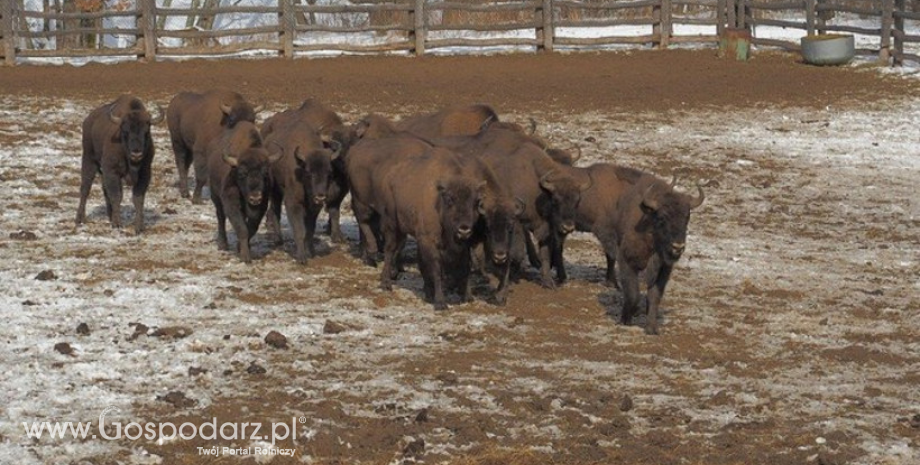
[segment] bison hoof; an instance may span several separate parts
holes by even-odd
[[[540,285],[541,283],[541,286],[547,289],[554,290],[556,289],[556,283],[551,279],[542,279]]]
[[[444,311],[448,309],[447,303],[443,302],[436,302],[433,304],[434,310],[439,311]]]
[[[387,281],[385,282],[381,282],[380,287],[383,290],[388,291],[392,291],[392,283]]]
[[[331,240],[334,243],[346,243],[347,241],[344,235],[340,232],[336,233],[330,234]]]
[[[658,335],[659,333],[657,326],[649,325],[648,324],[645,328],[645,333],[648,335]]]
[[[604,286],[612,288],[618,290],[620,290],[619,282],[616,280],[611,280],[609,279],[604,281]]]
[[[369,266],[376,268],[378,264],[376,259],[370,256],[365,256],[364,259],[364,263]]]
[[[502,306],[506,305],[507,301],[507,296],[501,295],[497,295],[493,297],[493,299],[492,303],[497,306]]]

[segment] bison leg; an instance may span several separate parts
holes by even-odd
[[[227,217],[236,233],[238,242],[238,247],[240,258],[244,263],[249,264],[251,263],[251,253],[249,241],[250,239],[250,227],[239,212],[230,212]]]
[[[446,298],[444,291],[443,275],[440,260],[440,254],[437,249],[428,245],[423,245],[422,241],[419,241],[419,265],[422,272],[422,277],[425,283],[426,294],[430,293],[429,297],[433,305],[435,310],[447,310]]]
[[[523,230],[522,239],[524,242],[528,259],[532,267],[539,269],[541,270],[542,266],[540,255],[534,243],[531,233],[524,229]]]
[[[81,176],[80,199],[75,222],[79,225],[85,222],[85,215],[86,205],[91,188],[97,172],[99,169],[98,164],[90,160],[86,154],[84,154],[83,162],[81,168]]]
[[[344,243],[345,239],[340,226],[340,207],[344,199],[348,192],[348,186],[347,181],[344,176],[334,168],[334,173],[327,189],[327,197],[326,210],[328,215],[327,232],[330,236],[332,241],[336,243]]]
[[[113,228],[121,228],[121,204],[123,197],[123,193],[122,178],[114,173],[103,171],[103,188],[106,200],[107,212]]]
[[[669,265],[662,264],[659,259],[653,258],[653,261],[658,262],[654,266],[650,266],[646,273],[655,273],[648,276],[647,311],[647,321],[645,331],[648,335],[658,335],[658,309],[671,273],[673,268]]]
[[[226,231],[226,217],[221,200],[219,196],[212,196],[212,201],[215,207],[218,224],[218,231],[217,236],[218,250],[225,251],[229,249],[228,241]]]
[[[305,233],[305,244],[307,251],[311,257],[316,257],[316,252],[314,242],[316,231],[316,227],[317,219],[322,207],[313,205],[306,210],[304,219]]]
[[[552,255],[552,264],[556,269],[556,277],[558,284],[564,284],[567,279],[567,273],[565,267],[563,255],[564,243],[567,236],[559,235],[555,235],[553,242]]]
[[[381,288],[385,290],[392,290],[392,284],[394,280],[395,272],[395,262],[399,252],[400,245],[405,239],[405,235],[398,232],[395,225],[392,221],[384,220],[383,228],[383,233],[386,237],[384,251],[384,265],[381,271]]]
[[[540,271],[541,275],[540,282],[542,286],[548,289],[555,289],[556,287],[555,283],[551,275],[551,259],[553,244],[554,242],[550,236],[545,239],[540,241],[539,246],[539,254],[541,262],[540,267]]]
[[[193,158],[195,181],[195,185],[192,197],[192,204],[202,204],[202,191],[207,182],[207,154],[203,148],[193,150]]]
[[[508,260],[498,268],[499,278],[499,282],[494,295],[494,300],[496,304],[501,306],[505,305],[507,301],[509,276],[510,277],[511,264]]]
[[[619,283],[616,276],[615,269],[615,265],[616,261],[615,257],[607,253],[606,256],[606,276],[605,285],[619,290],[620,288]]]
[[[181,140],[173,139],[172,144],[179,179],[178,184],[179,191],[182,198],[189,198],[188,183],[188,174],[189,168],[192,162],[192,155],[188,147]]]
[[[625,325],[630,324],[638,306],[639,300],[639,281],[637,271],[630,266],[621,266],[620,276],[622,281],[621,284],[624,296],[623,308],[621,314],[621,323]],[[621,253],[619,257],[621,265],[626,263],[623,258]]]
[[[283,238],[281,230],[280,218],[282,203],[285,200],[280,188],[272,187],[270,194],[270,201],[265,220],[267,229],[273,237],[272,241],[274,245],[279,246],[283,245]],[[288,211],[290,217],[290,208],[286,204],[285,207]]]
[[[139,172],[137,181],[132,188],[132,198],[135,209],[134,226],[135,234],[139,234],[145,229],[144,216],[144,209],[145,195],[151,180],[151,171],[149,165],[141,168]]]
[[[370,207],[362,202],[355,200],[353,196],[352,204],[352,208],[359,227],[359,246],[366,264],[376,267],[376,256],[379,251],[379,246],[378,237],[379,231],[375,231],[373,225],[375,213]]]
[[[299,201],[291,200],[286,207],[287,215],[293,231],[295,247],[295,259],[300,264],[306,264],[308,251],[312,256],[312,238],[308,237],[305,225],[305,217],[304,206]]]

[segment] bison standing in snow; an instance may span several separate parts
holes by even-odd
[[[227,130],[216,140],[212,141],[207,151],[209,180],[212,192],[211,198],[215,207],[218,223],[218,248],[225,251],[229,248],[225,224],[228,218],[237,236],[240,257],[243,262],[251,263],[249,241],[255,235],[268,207],[271,164],[280,159],[282,154],[278,152],[270,155],[263,145],[259,131],[253,123],[244,121]]]
[[[161,108],[157,117],[152,117],[139,99],[129,95],[122,95],[113,102],[97,108],[84,120],[82,127],[82,158],[80,199],[76,217],[76,225],[84,223],[86,204],[96,174],[101,173],[107,214],[114,228],[121,227],[121,203],[123,196],[123,181],[126,177],[130,181],[135,210],[134,233],[140,233],[144,228],[144,199],[151,180],[151,166],[154,155],[154,147],[150,131],[151,125],[161,122],[164,115]]]
[[[699,195],[695,198],[675,191],[671,185],[651,175],[634,169],[600,164],[586,169],[593,180],[592,188],[584,193],[575,218],[579,230],[593,232],[603,246],[607,260],[607,280],[614,281],[614,263],[620,262],[620,280],[624,294],[624,303],[621,315],[621,322],[628,325],[638,308],[639,300],[638,273],[645,270],[648,287],[647,306],[648,318],[645,330],[648,334],[658,334],[658,307],[673,268],[685,249],[687,229],[691,210],[703,205],[704,195],[702,188],[698,187]]]
[[[167,122],[178,173],[180,195],[184,198],[188,198],[188,168],[194,163],[196,184],[192,198],[193,203],[200,203],[202,188],[208,179],[207,170],[208,165],[207,148],[212,141],[220,136],[225,129],[231,129],[239,122],[255,122],[257,113],[261,110],[261,106],[255,107],[244,99],[239,93],[223,90],[212,90],[204,93],[182,92],[173,98],[167,107]]]

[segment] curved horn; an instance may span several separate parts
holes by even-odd
[[[705,199],[705,195],[701,185],[697,184],[697,187],[699,195],[695,198],[691,198],[689,205],[691,210],[697,208],[702,205]]]
[[[479,128],[479,132],[486,130],[496,118],[497,117],[493,114],[492,114],[482,122]]]
[[[582,149],[580,145],[575,143],[574,147],[577,151],[577,155],[572,156],[572,162],[573,164],[579,160],[582,156]]]
[[[113,114],[114,106],[113,107],[109,112],[108,115],[111,122],[119,126],[122,122],[122,117],[116,116]]]
[[[535,119],[531,117],[529,119],[528,117],[529,125],[529,130],[528,135],[529,135],[533,136],[536,132],[537,127],[537,123]]]
[[[555,170],[548,170],[539,180],[539,185],[543,188],[551,192],[554,192],[555,187],[550,179],[553,174],[554,176]]]
[[[297,146],[295,149],[294,154],[296,158],[304,162],[307,162],[307,156],[305,152],[306,151],[301,150],[301,146]]]
[[[654,187],[654,183],[645,190],[642,197],[641,205],[649,210],[653,211],[657,211],[659,207],[659,204],[657,199],[653,197],[652,192]]]
[[[156,125],[162,122],[165,118],[166,114],[162,107],[158,104],[155,104],[155,105],[157,109],[157,116],[151,119],[150,124],[152,125]]]
[[[264,108],[264,105],[259,105],[254,107],[253,108],[253,112],[256,114],[260,113]]]
[[[678,174],[674,174],[670,183],[670,187],[672,187],[672,188],[676,186],[678,179],[679,181],[679,176]]]
[[[226,104],[226,103],[221,102],[220,104],[220,108],[223,113],[228,115],[232,112],[232,108],[231,106]]]
[[[233,167],[237,167],[239,163],[239,160],[235,157],[230,154],[229,150],[226,150],[222,155],[223,160],[229,165]]]

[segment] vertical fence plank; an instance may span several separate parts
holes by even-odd
[[[805,0],[806,28],[806,33],[809,37],[815,35],[816,13],[816,0]]]
[[[543,50],[547,52],[553,52],[554,46],[554,8],[552,0],[542,0],[543,18],[542,17],[543,33]]]
[[[424,7],[425,0],[414,0],[414,16],[413,20],[414,38],[414,52],[416,56],[422,56],[425,52],[425,44],[427,37],[426,17],[425,6]]]
[[[818,34],[826,34],[826,25],[829,14],[828,10],[821,10],[823,11],[818,11],[816,15],[817,19],[817,23],[816,28]],[[823,0],[816,0],[816,11],[818,6],[822,6],[826,2]]]
[[[658,39],[656,43],[660,49],[664,49],[668,47],[670,42],[670,38],[672,34],[671,13],[671,0],[659,0],[658,4],[653,6],[652,16],[653,20],[653,33]]]
[[[726,3],[727,23],[728,27],[734,28],[738,27],[737,14],[737,0],[727,0]]]
[[[147,62],[152,62],[156,60],[156,48],[157,44],[156,29],[157,24],[155,0],[138,0],[137,8],[139,13],[140,23],[139,28],[142,32],[144,53],[143,60]]]
[[[294,59],[294,47],[295,25],[296,23],[293,8],[293,0],[278,0],[279,14],[279,39],[281,43],[281,55],[289,59]]]
[[[894,35],[894,65],[903,65],[903,60],[904,46],[903,35],[905,32],[905,24],[903,16],[896,15],[893,20],[893,28],[901,33]],[[904,13],[906,10],[906,4],[905,0],[895,0],[894,8],[894,12]]]
[[[717,21],[716,25],[717,31],[717,36],[721,38],[723,35],[727,20],[726,11],[726,0],[717,0],[716,13]]]
[[[890,58],[891,32],[893,25],[893,18],[894,0],[881,0],[882,5],[881,33],[879,51],[879,63],[887,64]]]
[[[15,57],[16,53],[15,40],[13,10],[12,1],[7,0],[5,1],[0,1],[0,35],[2,35],[2,46],[4,54],[4,63],[11,66],[15,65]]]

